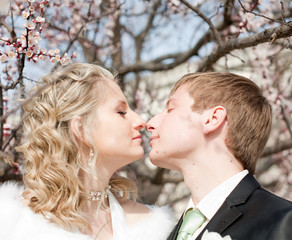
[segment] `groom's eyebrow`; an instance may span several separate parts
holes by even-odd
[[[171,98],[169,99],[168,100],[166,104],[166,108],[168,108],[171,102],[175,102],[175,100]]]

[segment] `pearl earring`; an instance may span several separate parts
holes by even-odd
[[[88,163],[88,166],[91,167],[94,165],[94,153],[92,149],[90,151]]]

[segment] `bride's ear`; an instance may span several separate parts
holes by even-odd
[[[84,133],[83,126],[82,122],[83,122],[81,117],[80,116],[76,116],[71,120],[70,125],[70,127],[72,132],[76,139],[87,145],[89,145],[88,144],[85,138]]]

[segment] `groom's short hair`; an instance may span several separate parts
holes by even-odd
[[[247,169],[254,174],[257,159],[261,156],[269,136],[272,122],[272,112],[271,107],[263,95],[261,89],[253,82],[245,77],[229,73],[205,72],[207,73],[194,73],[183,76],[175,85],[170,94],[171,95],[179,88],[184,85],[187,85],[190,96],[194,99],[193,111],[201,113],[205,110],[218,106],[222,106],[226,109],[227,113],[228,131],[226,136],[225,143],[229,150],[243,165]]]

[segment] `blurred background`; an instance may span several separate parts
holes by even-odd
[[[166,0],[58,0],[54,1],[42,0],[0,0],[0,116],[0,182],[11,180],[22,181],[23,157],[15,151],[15,147],[21,143],[23,134],[21,125],[23,116],[22,105],[31,100],[26,97],[31,88],[41,81],[41,77],[59,66],[72,62],[86,62],[98,64],[118,75],[119,83],[131,107],[147,121],[156,114],[163,110],[171,88],[185,73],[210,71],[231,72],[248,77],[260,86],[273,109],[274,120],[271,136],[264,152],[257,165],[256,176],[263,186],[281,197],[292,200],[292,82],[292,62],[291,45],[292,27],[292,2],[288,0]],[[145,156],[121,171],[135,180],[139,186],[141,201],[148,204],[169,205],[174,208],[177,218],[181,214],[190,196],[179,172],[158,168],[150,163],[148,155],[150,134],[144,130],[143,139]]]

